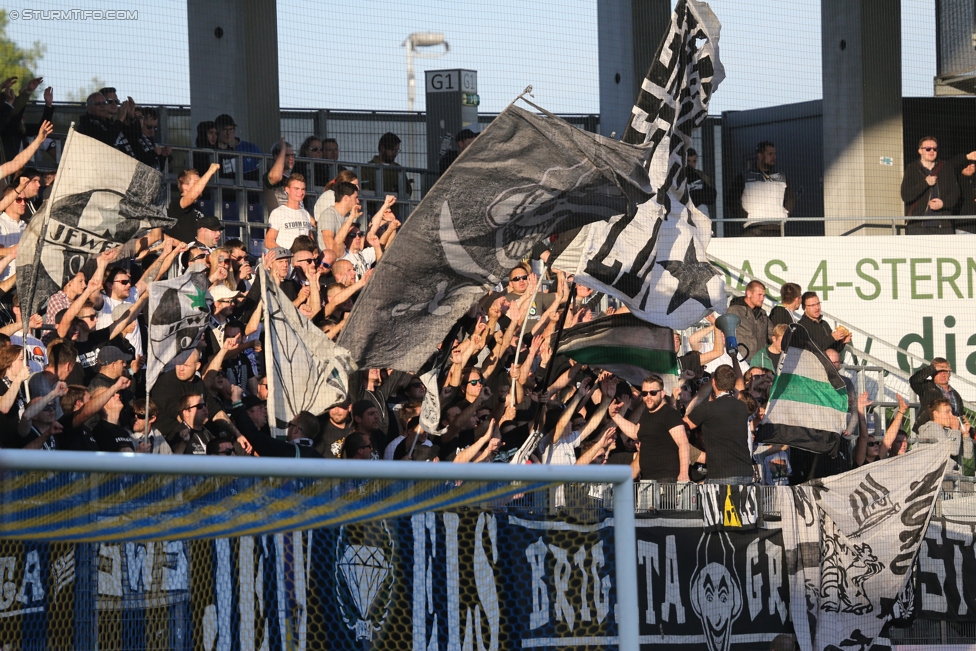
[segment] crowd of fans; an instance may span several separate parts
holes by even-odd
[[[544,435],[529,455],[533,463],[630,465],[635,478],[662,482],[795,483],[844,471],[933,442],[951,446],[957,472],[971,468],[973,442],[960,395],[951,388],[949,363],[941,358],[911,376],[921,406],[912,431],[901,428],[909,405],[901,398],[887,432],[872,434],[865,417],[871,401],[848,381],[849,416],[838,454],[815,454],[764,444],[753,436],[765,411],[783,352],[782,339],[790,324],[798,322],[838,368],[851,331],[826,324],[817,294],[788,283],[781,288],[781,302],[766,313],[766,286],[755,280],[727,309],[741,318],[735,337],[743,346],[733,361],[711,316],[707,326],[674,341],[682,373],[677,379],[651,374],[636,384],[561,355],[557,340],[563,330],[604,315],[626,311],[556,270],[544,271],[552,281],[539,293],[530,262],[512,269],[505,282],[474,304],[445,343],[451,354],[436,382],[441,409],[439,426],[425,430],[419,422],[427,387],[417,375],[388,369],[360,369],[349,378],[348,398],[319,414],[299,413],[289,422],[269,423],[267,355],[262,348],[262,304],[255,283],[259,264],[305,317],[335,340],[348,322],[349,311],[400,228],[392,193],[373,215],[364,215],[358,191],[376,179],[360,179],[350,169],[339,172],[309,212],[305,204],[306,177],[287,141],[277,143],[274,164],[263,179],[271,212],[263,257],[253,257],[240,239],[222,240],[222,222],[199,212],[196,202],[213,175],[234,174],[237,157],[182,172],[169,211],[174,227],[139,234],[131,243],[101,253],[49,298],[42,314],[21,315],[16,289],[16,252],[25,221],[42,205],[47,179],[24,165],[52,132],[45,120],[30,143],[9,152],[0,172],[9,181],[0,201],[0,291],[0,378],[5,388],[0,400],[0,446],[13,448],[462,462],[504,461],[516,454],[537,431]],[[147,294],[152,283],[202,263],[208,271],[210,317],[199,345],[176,359],[146,392]],[[171,153],[152,140],[154,113],[105,89],[91,96],[80,128],[151,165]],[[234,119],[224,115],[200,125],[198,145],[251,153],[257,148],[236,137]],[[338,155],[336,143],[311,137],[301,144],[305,155]],[[383,164],[393,164],[400,140],[383,136],[378,157]],[[18,118],[9,93],[0,132]],[[31,80],[20,94],[29,97],[41,80]],[[274,438],[272,429],[285,429],[287,438]],[[257,172],[244,156],[245,175]]]

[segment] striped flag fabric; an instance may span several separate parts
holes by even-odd
[[[826,452],[835,455],[840,446],[840,432],[846,428],[848,403],[846,387],[840,375],[826,356],[811,339],[805,329],[798,324],[791,324],[783,339],[779,373],[772,384],[766,414],[757,437],[767,444],[779,443],[816,453]]]
[[[665,35],[643,82],[622,141],[646,147],[645,163],[654,195],[638,206],[638,210],[584,226],[554,262],[554,267],[575,274],[576,282],[619,299],[635,314],[649,322],[677,329],[687,328],[713,312],[724,313],[727,298],[723,278],[709,262],[705,253],[711,236],[711,221],[690,201],[685,162],[693,131],[701,126],[707,116],[710,98],[725,75],[719,56],[720,23],[708,5],[700,0],[677,0],[669,32]]]
[[[677,375],[679,371],[672,329],[646,323],[630,313],[623,313],[598,318],[572,327],[563,332],[558,352],[580,363],[605,370],[639,387],[644,378],[652,373],[664,376]]]

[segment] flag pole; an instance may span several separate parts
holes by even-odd
[[[36,232],[37,234],[31,278],[26,304],[28,308],[26,314],[23,308],[25,304],[23,295],[20,298],[22,323],[26,315],[28,323],[32,312],[32,303],[36,292],[37,278],[40,262],[43,238],[47,223],[50,218],[50,213],[53,202],[57,197],[57,191],[66,170],[59,170],[54,182],[40,225]],[[69,127],[62,153],[62,161],[74,134],[74,121]],[[24,332],[26,336],[26,328]]]
[[[276,431],[278,430],[276,412],[274,373],[274,360],[271,348],[270,308],[269,297],[271,277],[262,260],[260,278],[262,285],[263,319],[264,329],[264,342],[265,376],[267,381],[268,391],[267,407],[269,415],[269,428],[272,436],[278,438]]]
[[[50,210],[57,195],[57,191],[64,173],[63,169],[61,173],[57,174],[42,216],[40,224],[36,231],[36,238],[34,256],[29,288],[25,302],[24,295],[20,296],[23,343],[24,363],[29,369],[29,362],[27,341],[29,320],[32,315],[32,308],[34,296],[36,292],[37,278],[40,266],[42,243],[47,224],[50,218]],[[62,151],[62,159],[74,132],[74,122],[71,122]],[[26,389],[27,400],[30,400],[29,389]],[[26,304],[27,310],[23,310]]]

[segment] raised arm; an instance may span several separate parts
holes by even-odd
[[[268,173],[268,181],[272,186],[278,183],[283,179],[284,166],[286,155],[285,139],[281,137],[278,142],[279,153],[274,163]]]
[[[185,209],[197,201],[203,192],[213,175],[221,169],[219,163],[212,163],[206,172],[200,177],[180,200],[180,206]]]
[[[896,437],[900,430],[908,406],[900,394],[896,394],[897,400],[899,405],[895,415],[888,427],[886,431],[879,449],[879,459],[885,458],[892,447]],[[859,400],[858,410],[859,412],[859,419],[862,410]],[[866,429],[866,422],[863,427]]]
[[[34,155],[46,138],[53,132],[54,128],[51,122],[45,120],[41,125],[38,133],[34,140],[11,160],[0,166],[0,177],[5,177],[15,173],[24,167]]]
[[[90,399],[85,404],[81,411],[73,417],[72,422],[73,427],[77,427],[102,410],[111,398],[117,393],[129,387],[131,383],[129,379],[121,376],[108,390],[102,392],[97,396]]]
[[[868,433],[865,412],[866,407],[872,402],[868,400],[868,395],[865,390],[858,398],[857,406],[859,427],[859,434],[855,451],[854,461],[857,466],[864,465],[866,458],[867,444],[870,438]]]

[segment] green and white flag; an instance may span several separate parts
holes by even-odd
[[[772,384],[766,413],[757,439],[767,444],[783,444],[816,453],[826,452],[832,455],[839,449],[841,431],[845,429],[847,421],[848,399],[845,383],[831,362],[810,338],[806,330],[798,324],[792,324],[785,334],[781,345],[784,352],[781,358],[779,373]]]
[[[652,373],[664,376],[677,375],[679,371],[672,329],[654,325],[641,320],[629,313],[601,317],[575,326],[563,332],[558,352],[580,363],[605,370],[639,387],[644,378]]]

